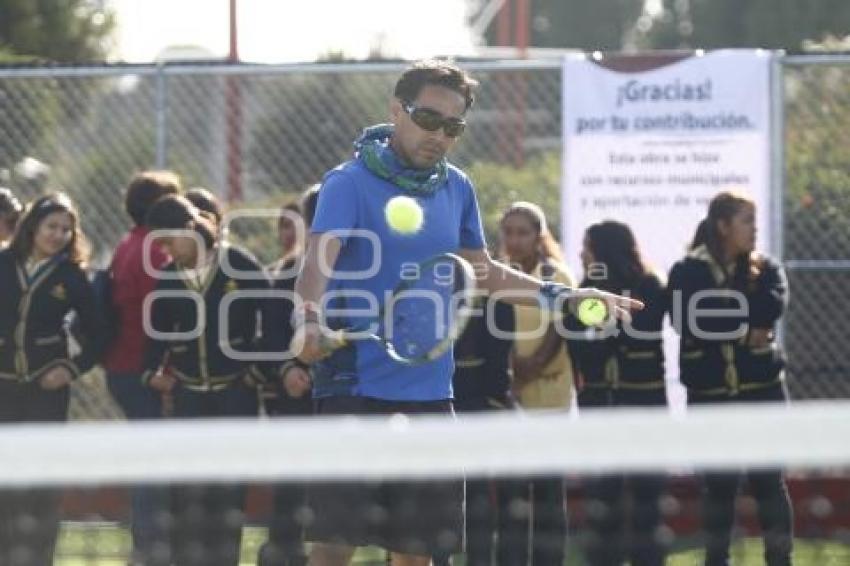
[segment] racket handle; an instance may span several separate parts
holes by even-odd
[[[319,337],[319,347],[323,354],[328,355],[341,348],[345,347],[349,343],[342,330],[328,331],[325,328]]]

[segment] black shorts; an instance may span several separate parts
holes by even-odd
[[[308,506],[311,510],[312,520],[307,529],[307,540],[353,546],[374,545],[393,552],[427,556],[460,552],[463,547],[463,515],[464,481],[460,478],[456,480],[422,481],[387,481],[323,483],[311,484],[308,488]],[[334,397],[316,400],[316,413],[324,415],[364,415],[419,414],[432,413],[453,415],[451,401],[419,402],[397,402],[358,397]]]

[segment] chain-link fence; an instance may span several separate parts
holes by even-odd
[[[48,185],[64,187],[81,205],[85,224],[101,263],[128,225],[122,202],[124,185],[134,171],[155,166],[179,171],[187,186],[203,186],[243,206],[277,206],[294,198],[299,191],[320,180],[326,171],[351,155],[353,140],[365,126],[389,119],[388,96],[402,66],[393,64],[343,65],[328,64],[284,67],[206,66],[112,67],[93,69],[20,69],[0,71],[0,170],[7,169],[7,180],[28,199]],[[557,63],[478,65],[472,69],[482,84],[469,130],[453,159],[464,167],[545,161],[548,186],[539,193],[555,196],[559,172],[560,132],[560,72]],[[253,239],[272,232],[254,227],[233,225],[237,237]],[[274,241],[252,245],[254,251],[274,251]],[[493,195],[493,205],[506,203],[510,194]]]
[[[102,264],[130,222],[123,211],[123,189],[133,172],[152,167],[171,168],[181,173],[187,186],[203,186],[243,207],[276,207],[294,198],[303,188],[320,180],[324,172],[351,154],[351,143],[364,126],[387,120],[389,95],[401,64],[325,64],[270,67],[203,65],[138,66],[61,69],[0,69],[0,184],[10,184],[27,199],[50,186],[64,187],[80,204],[85,228],[95,247],[95,263]],[[782,99],[785,136],[784,226],[784,257],[789,269],[794,300],[784,330],[791,363],[789,380],[796,397],[834,397],[850,395],[850,358],[842,344],[850,309],[841,298],[850,274],[850,154],[846,125],[850,120],[850,57],[843,58],[786,58],[783,62],[783,87],[773,95]],[[561,162],[561,76],[559,60],[467,64],[481,85],[468,132],[452,157],[475,179],[488,230],[492,231],[503,206],[518,198],[539,202],[550,213],[557,232]],[[269,220],[240,220],[231,227],[231,234],[266,261],[273,260],[278,246]]]
[[[783,258],[788,269],[792,298],[785,328],[790,365],[790,385],[795,398],[833,398],[850,396],[850,355],[844,338],[850,329],[850,305],[844,296],[850,285],[850,131],[850,57],[785,57],[783,61],[783,102],[784,140]]]

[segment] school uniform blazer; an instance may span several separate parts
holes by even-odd
[[[633,312],[631,325],[618,324],[616,335],[607,335],[605,329],[588,329],[571,314],[567,322],[569,329],[576,331],[585,330],[582,337],[568,341],[573,362],[583,377],[582,389],[641,390],[664,390],[665,361],[662,347],[661,330],[667,306],[664,284],[656,274],[647,274],[630,291],[632,296],[644,302],[646,306],[643,310]]]
[[[294,297],[294,289],[297,278],[303,268],[304,258],[302,254],[285,260],[276,262],[268,268],[272,289],[279,293],[271,302],[273,320],[280,321],[274,328],[274,339],[280,350],[288,351],[294,332],[291,322],[295,304]],[[311,366],[300,361],[290,353],[287,360],[275,370],[273,366],[275,377],[280,376],[289,368],[293,366],[309,371]],[[279,379],[273,379],[267,388],[279,398],[289,397]],[[309,394],[298,399],[305,401],[309,399]]]
[[[25,268],[10,249],[0,251],[0,378],[24,382],[37,380],[47,371],[60,365],[68,368],[74,378],[91,369],[103,350],[105,329],[102,315],[97,308],[93,289],[81,267],[61,255],[50,260],[31,276],[27,275]],[[73,357],[69,355],[67,324],[67,317],[72,310],[77,315],[81,351]]]
[[[772,341],[765,346],[754,348],[748,345],[749,329],[774,328],[786,308],[789,294],[786,277],[780,265],[769,257],[760,257],[758,275],[742,284],[734,283],[723,268],[719,265],[704,246],[699,246],[671,268],[668,287],[672,324],[680,335],[680,380],[688,389],[706,395],[736,395],[742,390],[765,388],[777,384],[785,364],[785,357],[778,344]],[[692,301],[698,292],[719,291],[737,291],[740,295],[725,297],[715,294],[700,299],[695,305],[700,309],[722,309],[727,312],[723,316],[697,317],[695,324],[689,320],[688,309],[693,307]],[[696,331],[716,333],[723,332],[732,333],[742,327],[747,331],[737,339],[724,339],[702,336]]]
[[[453,375],[453,388],[455,407],[462,411],[468,411],[505,408],[513,406],[510,389],[511,385],[511,374],[509,366],[509,360],[515,326],[514,310],[512,305],[490,299],[480,299],[477,306],[482,314],[473,316],[454,346],[455,371]],[[495,329],[488,326],[488,322],[495,325]],[[500,336],[495,335],[493,331],[498,331]]]
[[[285,348],[281,331],[288,322],[275,315],[274,300],[267,273],[254,257],[244,250],[222,242],[215,251],[212,265],[203,282],[197,287],[181,276],[179,267],[173,261],[164,268],[154,293],[149,295],[150,321],[149,329],[161,334],[148,335],[143,364],[142,380],[146,385],[157,369],[165,364],[186,388],[201,391],[223,390],[235,381],[246,377],[258,383],[264,382],[274,374],[282,363],[282,359],[272,360],[271,355],[281,358]],[[222,304],[231,300],[229,306]]]

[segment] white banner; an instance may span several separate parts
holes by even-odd
[[[750,194],[757,206],[758,249],[766,249],[770,239],[770,73],[771,53],[759,50],[723,50],[700,56],[693,56],[643,72],[623,72],[610,70],[581,55],[564,59],[563,82],[564,171],[562,177],[562,237],[569,261],[576,273],[583,273],[578,259],[585,229],[595,222],[611,218],[629,224],[648,263],[665,275],[673,263],[683,256],[699,221],[705,216],[708,201],[719,191],[732,189]],[[668,348],[668,368],[675,368],[675,349]]]

